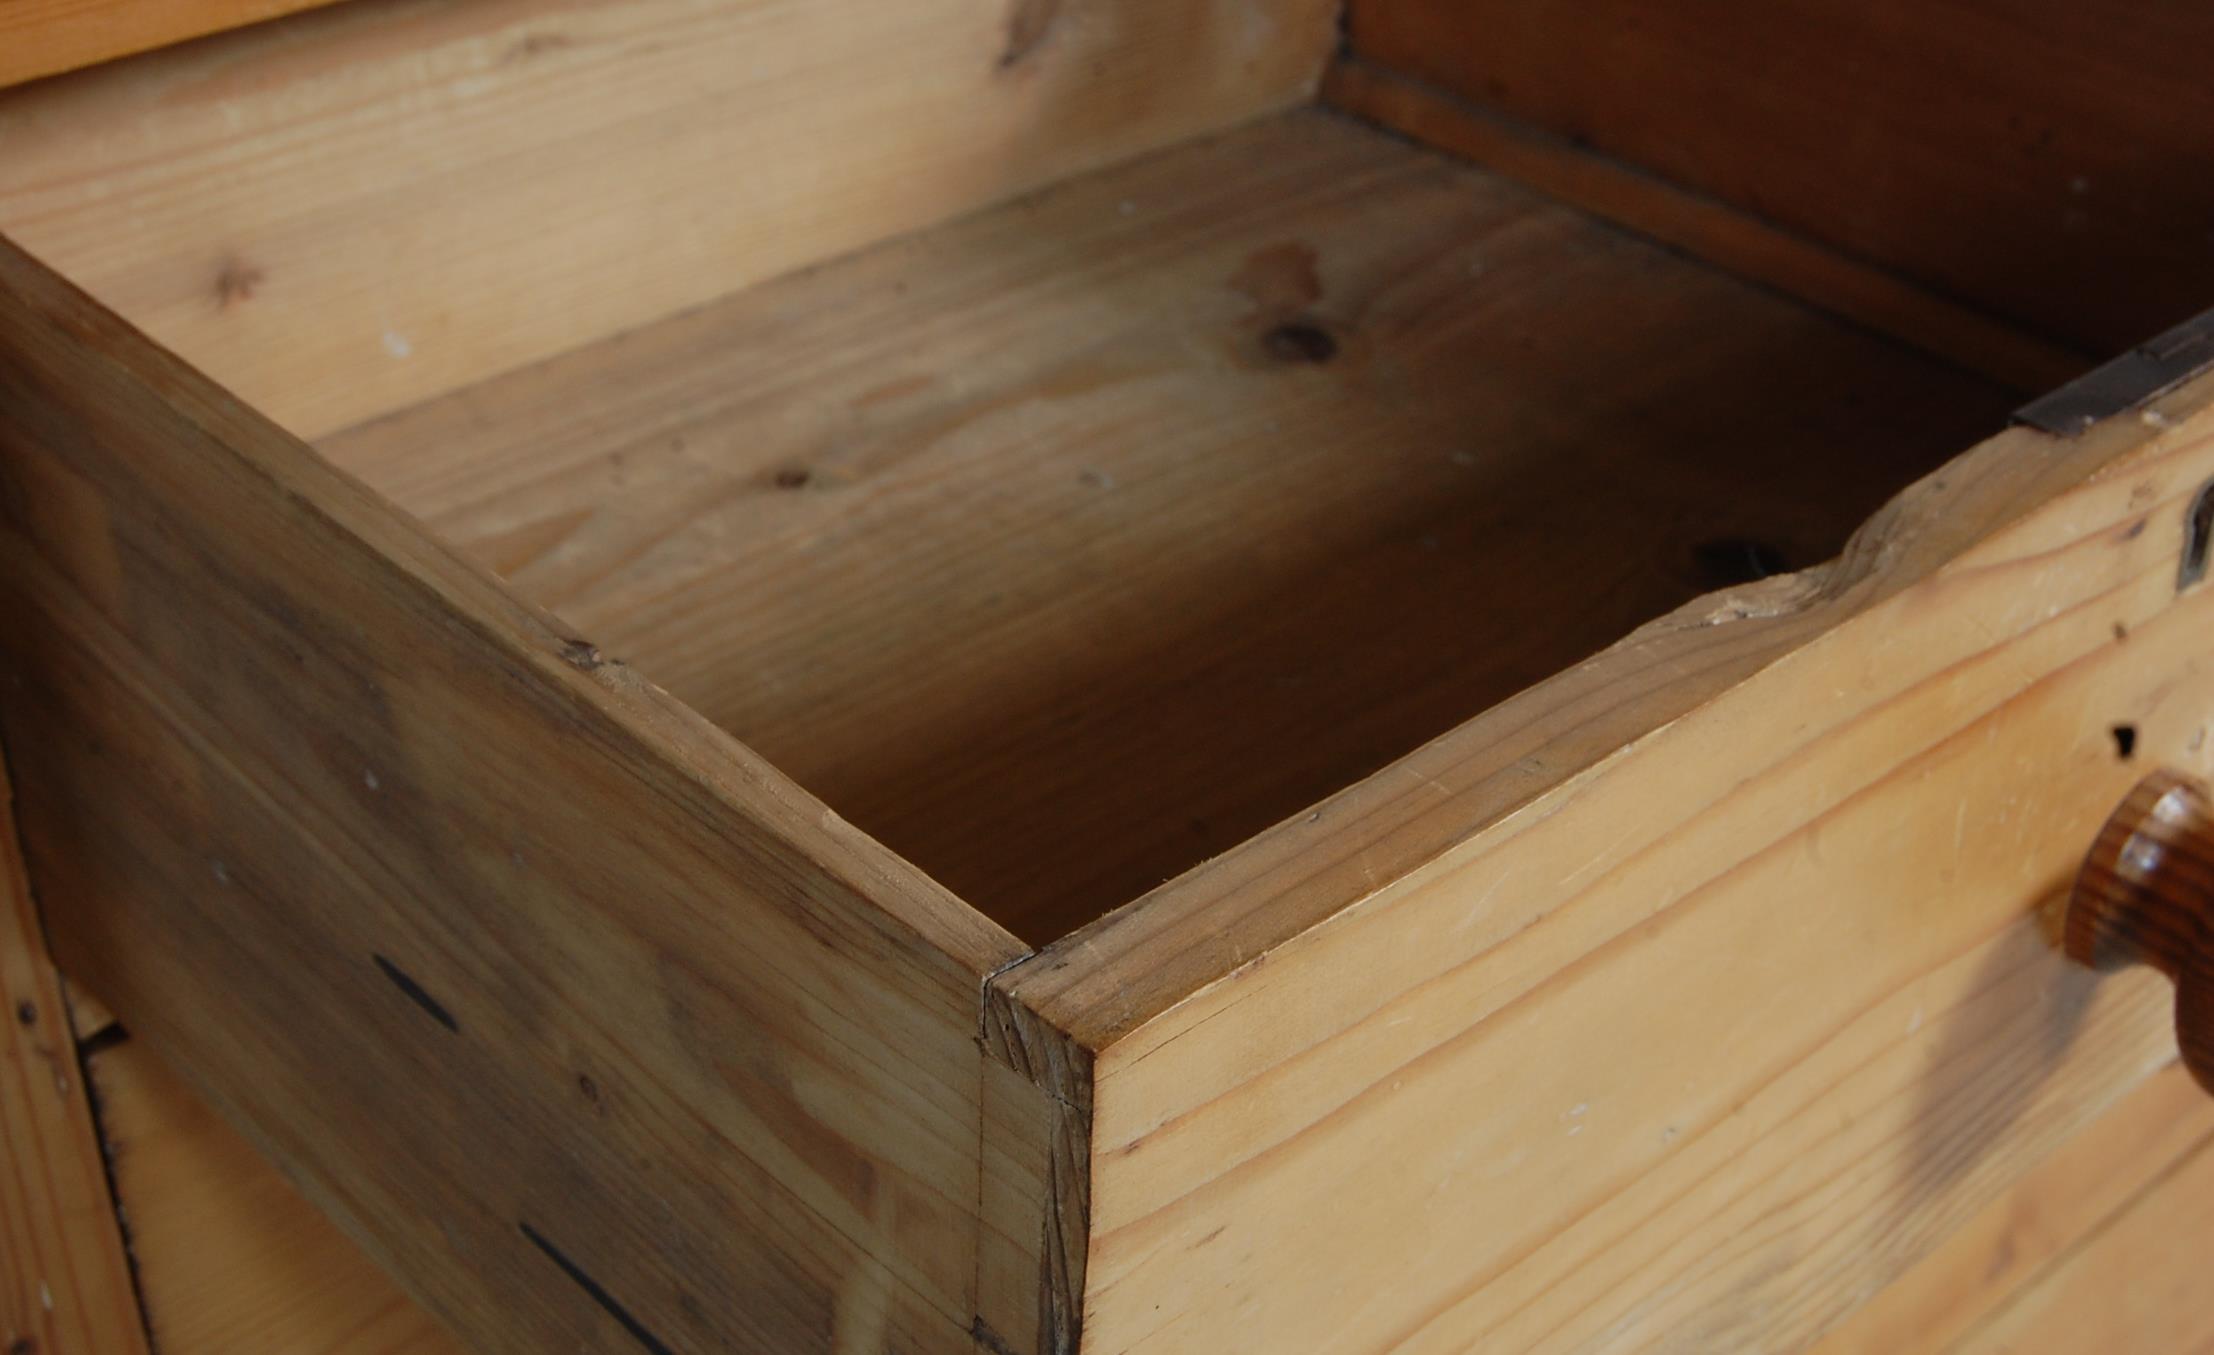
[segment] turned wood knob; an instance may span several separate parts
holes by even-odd
[[[2076,961],[2102,970],[2150,963],[2176,983],[2176,1026],[2183,1062],[2202,1088],[2214,1093],[2214,801],[2203,781],[2164,769],[2142,780],[2105,824],[2082,865],[2068,903],[2063,930],[2063,949]]]

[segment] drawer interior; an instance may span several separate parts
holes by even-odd
[[[1746,43],[1797,54],[1801,79],[1760,68],[1723,119],[1648,68],[1729,64],[1673,22],[1653,29],[1386,0],[1119,0],[1090,9],[950,1],[860,25],[814,5],[506,2],[346,5],[7,93],[0,110],[0,227],[616,656],[758,750],[837,810],[1033,945],[1064,935],[1708,591],[1826,561],[1889,496],[2004,423],[2009,410],[2194,298],[2179,246],[2197,189],[2153,192],[2154,166],[2112,159],[2146,101],[2110,82],[2039,86],[2005,65],[1974,69],[1974,110],[1934,110],[1831,69],[1860,50],[1807,45],[1824,5],[1733,18]],[[2080,256],[2144,259],[2105,310],[2023,284]],[[1902,175],[1837,210],[1808,165],[1888,148]],[[2047,159],[1990,158],[2024,117],[2052,124],[2039,156],[2076,156],[2055,216]],[[1976,40],[1973,24],[1899,18],[1921,60]],[[1621,110],[1639,89],[1678,135],[1656,147]],[[2054,16],[2010,36],[2027,61],[2074,31]],[[1807,98],[1841,79],[1845,148]],[[2149,50],[2147,80],[2185,101],[2194,87]],[[1944,190],[1951,162],[1982,165],[1976,201]]]
[[[1906,1213],[1881,1216],[1811,1175],[1896,1157],[1891,1112],[1912,1090],[1920,1160],[2030,1161],[2063,1118],[2002,1107],[1946,1051],[1970,1027],[2000,1072],[2060,1058],[2025,1018],[2045,951],[2020,923],[2026,881],[2066,854],[2072,793],[2003,816],[2039,854],[1952,834],[1947,909],[1924,909],[1922,806],[1999,800],[2030,764],[2096,771],[2181,743],[2182,687],[2133,705],[2190,630],[2164,615],[2208,451],[2179,451],[2205,390],[2086,428],[1998,431],[2025,401],[2208,299],[2200,71],[2214,19],[2166,14],[2066,80],[2047,76],[2097,37],[2065,6],[1714,3],[1691,14],[1414,0],[363,0],[0,93],[0,234],[0,539],[11,555],[8,748],[40,783],[19,818],[70,965],[443,1312],[513,1343],[605,1320],[678,1348],[1133,1350],[1168,1330],[1201,1345],[1364,1327],[1383,1341],[1533,1321],[1678,1323],[1801,1276],[1860,1299],[2000,1178],[1914,1171]],[[1643,1239],[1818,1220],[1817,1247],[1731,1259],[1684,1287],[1611,1231],[1634,1208]],[[2030,1089],[2085,1105],[2149,1067],[2080,1043],[2074,1073]],[[1950,751],[2006,723],[2043,751],[1988,784]],[[1462,1173],[1470,1150],[1513,1141],[1515,1179]],[[1406,1226],[1497,1218],[1439,1249]],[[1692,1001],[1776,956],[1740,1003]],[[1807,1334],[1838,1315],[1802,1304],[1763,1330]]]
[[[322,439],[320,448],[618,657],[739,736],[833,807],[1028,940],[1042,944],[1334,791],[1699,593],[1827,559],[1887,496],[2002,422],[2013,395],[1991,383],[1346,117],[1305,109],[1264,118],[777,281]]]

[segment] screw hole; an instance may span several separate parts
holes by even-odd
[[[2138,739],[2138,730],[2134,724],[2119,724],[2112,727],[2111,733],[2119,760],[2127,762],[2133,759]]]
[[[2208,482],[2194,498],[2188,512],[2183,553],[2178,576],[2178,590],[2182,591],[2204,580],[2207,574],[2210,545],[2214,545],[2214,482]]]

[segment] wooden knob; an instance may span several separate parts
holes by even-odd
[[[2063,947],[2072,960],[2103,970],[2150,963],[2177,983],[2176,1026],[2183,1062],[2202,1087],[2214,1093],[2214,800],[2201,780],[2164,769],[2140,782],[2100,831],[2078,874],[2064,918]]]

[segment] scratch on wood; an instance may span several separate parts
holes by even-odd
[[[459,1034],[458,1021],[446,1007],[430,995],[415,979],[382,954],[373,954],[371,958],[380,971],[407,997],[449,1031]]]
[[[525,1237],[645,1349],[659,1355],[674,1355],[673,1350],[642,1323],[591,1276],[526,1221],[518,1221],[518,1227]]]

